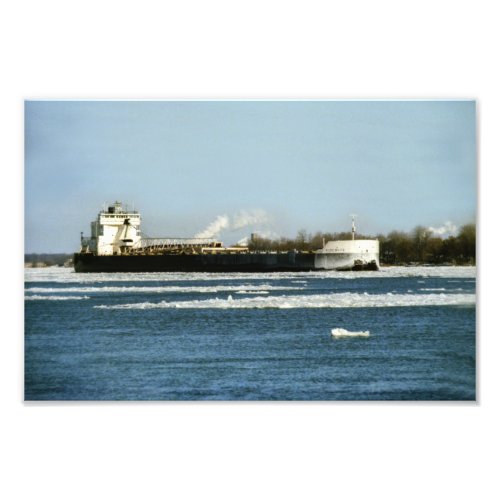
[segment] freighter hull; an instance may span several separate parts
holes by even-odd
[[[196,255],[184,254],[138,255],[96,256],[92,254],[76,253],[74,257],[74,267],[76,272],[273,272],[296,271],[309,271],[314,269],[314,253],[291,253],[279,254],[273,253],[223,254],[200,254]]]
[[[339,271],[346,270],[379,270],[379,258],[378,253],[316,253],[315,264],[316,269],[335,270]]]
[[[354,240],[348,240],[330,241],[324,245],[323,249],[317,251],[315,258],[315,267],[319,269],[344,270],[375,270],[379,269],[379,244],[378,240]]]
[[[87,253],[74,253],[74,267],[76,272],[222,272],[292,272],[322,270],[375,270],[379,268],[377,255],[351,255],[300,253],[288,253],[290,254],[263,253],[203,255],[184,255],[180,254],[97,256]]]

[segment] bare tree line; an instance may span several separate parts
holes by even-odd
[[[433,264],[475,264],[476,258],[476,224],[467,224],[461,227],[457,235],[444,238],[434,235],[429,229],[422,226],[415,227],[411,232],[393,231],[386,235],[380,234],[376,236],[357,234],[355,239],[378,239],[380,243],[380,262],[384,264],[406,264],[410,263]],[[314,251],[322,248],[324,241],[352,239],[350,232],[329,233],[318,232],[311,234],[302,228],[294,239],[286,238],[270,239],[254,234],[248,246],[250,250],[262,250],[285,251],[293,250],[306,251]]]

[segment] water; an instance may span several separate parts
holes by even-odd
[[[375,272],[346,273],[330,272],[259,274],[149,273],[77,274],[65,268],[25,269],[25,400],[475,400],[475,267],[394,267]],[[369,331],[369,337],[332,337],[331,330],[336,328],[357,332]]]

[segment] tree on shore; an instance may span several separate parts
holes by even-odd
[[[417,226],[409,233],[398,231],[393,231],[385,235],[379,233],[376,237],[380,244],[380,262],[384,264],[405,264],[410,263],[433,264],[474,264],[476,256],[476,224],[466,224],[460,228],[458,235],[445,238],[434,235],[429,229],[422,226]],[[335,240],[351,240],[351,233],[346,232],[332,233],[317,232],[312,236],[302,228],[294,239],[282,238],[274,240],[254,235],[249,244],[249,250],[264,251],[268,250],[275,251],[315,251],[323,247],[323,242]],[[356,236],[357,239],[373,239],[375,237],[361,234]]]

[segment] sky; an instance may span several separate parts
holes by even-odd
[[[255,232],[272,237],[294,237],[299,230],[331,232],[350,231],[350,214],[356,214],[358,231],[367,235],[386,234],[393,230],[409,231],[420,224],[445,237],[476,218],[476,102],[471,100],[423,101],[25,101],[25,253],[75,252],[79,250],[80,232],[90,235],[90,223],[104,206],[119,201],[141,212],[143,234],[152,237],[186,237],[212,234],[229,246]]]

